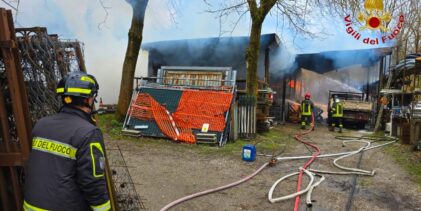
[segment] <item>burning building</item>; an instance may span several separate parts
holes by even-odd
[[[274,71],[271,72],[271,86],[278,93],[276,97],[278,105],[283,105],[286,98],[295,101],[301,101],[306,92],[311,92],[313,99],[320,108],[326,112],[329,91],[356,92],[364,93],[365,99],[370,100],[376,99],[379,95],[378,80],[383,78],[384,72],[390,67],[392,48],[379,48],[377,49],[349,50],[345,51],[332,51],[316,53],[302,54],[296,55],[294,64],[289,69],[278,72]]]
[[[378,81],[389,67],[391,60],[391,48],[385,48],[324,52],[293,55],[288,53],[279,40],[277,34],[266,34],[261,36],[261,43],[258,66],[258,75],[261,80],[269,83],[271,87],[275,90],[273,115],[282,120],[286,110],[285,106],[286,99],[299,102],[306,91],[311,91],[316,102],[320,104],[326,104],[329,90],[359,92],[364,92],[366,100],[378,97]],[[141,53],[142,63],[147,64],[137,71],[142,76],[157,76],[160,66],[197,66],[220,67],[230,67],[237,71],[237,81],[244,81],[246,77],[246,65],[245,54],[249,41],[249,37],[221,37],[219,38],[209,38],[167,41],[147,43],[143,44]],[[240,89],[245,84],[237,83]]]

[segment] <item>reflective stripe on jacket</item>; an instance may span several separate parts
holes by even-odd
[[[306,116],[311,116],[312,114],[313,104],[311,100],[303,100],[301,104],[301,115]]]
[[[343,117],[343,106],[342,102],[337,102],[339,103],[334,102],[332,106],[332,117]]]
[[[54,115],[40,119],[36,124],[32,133],[32,149],[26,166],[26,170],[24,192],[24,200],[23,208],[28,211],[61,210],[65,211],[76,210],[80,211],[91,210],[99,211],[110,210],[110,203],[106,186],[106,182],[104,178],[105,150],[101,131],[95,126],[88,115],[82,111],[75,108],[67,107],[63,107],[60,112]]]

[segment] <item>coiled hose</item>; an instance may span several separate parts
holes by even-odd
[[[271,163],[267,162],[262,165],[261,167],[251,174],[238,181],[219,187],[212,189],[207,190],[189,195],[176,200],[168,204],[164,207],[159,210],[164,211],[168,210],[168,209],[188,200],[205,195],[212,193],[230,188],[236,186],[249,180],[261,172],[265,168]],[[314,175],[321,177],[316,183],[311,182],[307,188],[302,191],[298,191],[290,196],[286,196],[283,200],[295,197],[307,192],[306,204],[311,207],[311,194],[314,188],[320,184],[325,178],[312,172],[305,169],[306,168],[300,167],[300,172],[296,172],[286,176],[278,180],[271,188],[268,195],[269,201],[273,202],[282,201],[278,199],[280,198],[273,199],[272,195],[275,188],[281,181],[291,176],[293,176],[303,172],[311,178],[313,178],[312,181],[314,181]],[[343,152],[331,154],[320,155],[320,151],[316,152],[313,156],[307,156],[285,157],[277,157],[276,161],[289,160],[305,159],[312,158],[306,164],[313,160],[317,157],[330,157],[348,155],[352,153],[356,154],[361,151],[369,150],[395,143],[398,139],[391,138],[393,140],[384,144],[376,145],[378,146],[365,147],[356,151]],[[302,135],[309,134],[314,126],[310,130],[302,134],[296,136],[300,142],[306,143],[316,149],[317,147],[306,142],[302,141]],[[312,118],[314,122],[314,117],[312,117]]]
[[[308,207],[312,206],[311,196],[313,188],[320,184],[324,179],[324,177],[313,173],[316,172],[334,174],[340,174],[344,175],[346,174],[374,176],[374,171],[369,171],[361,169],[355,168],[350,168],[342,166],[336,163],[338,160],[369,150],[381,147],[395,143],[398,139],[391,137],[370,137],[366,136],[358,137],[349,137],[341,136],[344,138],[337,138],[343,140],[343,144],[350,142],[362,142],[367,144],[356,151],[352,151],[336,153],[319,155],[318,158],[332,157],[341,156],[335,159],[334,164],[339,168],[346,171],[341,172],[337,172],[317,170],[312,169],[308,170],[304,170],[303,168],[300,168],[300,172],[302,170],[310,177],[310,181],[309,185],[311,188],[306,188],[307,191],[303,190],[296,193],[273,199],[272,195],[275,188],[279,183],[287,178],[298,174],[299,172],[292,173],[283,177],[277,181],[273,184],[269,191],[268,197],[269,201],[273,203],[276,202],[292,198],[303,194],[307,192],[307,197],[306,202]],[[286,160],[292,160],[313,158],[314,156],[307,156],[285,157],[279,157],[275,158],[279,161]],[[360,139],[368,139],[374,142],[381,140],[389,140],[388,142],[374,146],[370,146],[372,142],[359,140]],[[314,179],[309,175],[316,175],[322,177],[318,182],[314,183]]]
[[[297,190],[297,194],[295,197],[294,211],[298,211],[299,207],[300,199],[300,192],[303,174],[305,169],[307,169],[314,161],[320,154],[320,149],[316,146],[310,143],[303,140],[303,136],[306,135],[310,134],[314,129],[314,114],[312,114],[312,122],[311,126],[312,126],[309,130],[301,134],[297,134],[295,137],[296,140],[306,145],[311,147],[317,151],[312,155],[312,156],[304,165],[300,170],[298,175]],[[309,184],[310,187],[313,182],[313,179]],[[308,190],[304,192],[306,192],[310,189],[306,189]],[[311,172],[310,174],[307,175],[311,175]]]
[[[359,142],[366,143],[366,145],[362,147],[358,150],[345,155],[339,157],[335,159],[334,158],[333,164],[340,169],[344,170],[346,171],[339,172],[322,170],[312,169],[310,169],[310,171],[320,173],[332,174],[347,175],[349,174],[362,175],[374,176],[376,170],[370,171],[357,168],[353,168],[345,167],[337,163],[337,161],[357,154],[361,152],[365,149],[369,147],[372,143],[368,141],[358,140],[349,140],[347,141],[343,141],[343,144],[350,142]]]

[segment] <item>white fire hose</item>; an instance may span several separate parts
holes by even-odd
[[[299,174],[299,172],[295,172],[287,175],[281,178],[275,182],[269,190],[268,196],[268,200],[273,203],[293,198],[297,196],[302,194],[307,193],[306,202],[308,207],[312,206],[311,196],[313,189],[321,183],[325,178],[322,176],[316,183],[315,181],[313,172],[330,174],[347,175],[351,174],[353,175],[357,174],[358,175],[373,176],[376,171],[369,171],[361,169],[345,167],[341,165],[337,164],[337,161],[351,156],[359,153],[365,151],[381,147],[395,143],[398,139],[389,137],[394,140],[381,144],[375,146],[371,146],[371,142],[367,141],[359,140],[354,140],[344,141],[343,144],[350,142],[361,142],[366,143],[366,145],[357,150],[353,151],[319,155],[317,158],[321,158],[341,156],[334,160],[334,165],[339,168],[345,170],[341,172],[329,171],[312,169],[308,170],[300,168],[299,171],[303,170],[306,175],[311,179],[306,189],[299,192],[276,198],[273,198],[273,193],[278,184],[284,180],[292,176]],[[302,159],[307,159],[313,156],[296,156],[294,157],[276,157],[277,161],[293,160]]]
[[[360,148],[359,150],[351,152],[348,154],[339,157],[335,159],[334,158],[333,164],[337,167],[341,169],[346,170],[341,172],[331,171],[313,169],[310,169],[310,171],[319,173],[334,174],[343,175],[354,174],[370,176],[374,176],[375,172],[375,170],[371,171],[364,170],[362,169],[345,167],[341,165],[338,164],[337,161],[357,154],[361,152],[365,149],[371,146],[371,142],[362,140],[351,140],[349,141],[343,141],[343,145],[345,145],[345,143],[352,142],[359,142],[366,143],[366,145],[365,146]]]
[[[276,160],[279,161],[292,160],[307,159],[313,157],[310,155],[305,155],[307,156],[302,156],[284,157],[277,157]],[[358,150],[354,151],[343,152],[330,154],[322,154],[317,157],[318,158],[334,157],[339,156],[346,155],[353,152],[358,152]],[[365,151],[381,147],[395,143],[397,140],[398,139],[393,139],[395,140],[386,143],[373,146],[364,149],[361,151]]]
[[[288,195],[282,197],[274,198],[273,197],[273,192],[277,185],[282,181],[292,176],[299,174],[299,172],[295,172],[287,175],[279,179],[274,183],[270,189],[268,194],[268,198],[271,203],[273,203],[289,199],[294,198],[299,195],[300,195],[309,191],[313,184],[314,180],[314,174],[305,169],[301,167],[299,168],[300,172],[302,169],[306,175],[310,178],[310,181],[306,189],[304,189],[298,192]]]

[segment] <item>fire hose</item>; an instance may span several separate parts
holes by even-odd
[[[268,197],[272,203],[292,198],[307,193],[306,202],[308,206],[312,205],[311,195],[314,188],[320,184],[325,178],[321,175],[315,174],[310,170],[306,170],[304,167],[300,167],[300,172],[296,172],[283,177],[274,183],[269,192]],[[308,185],[306,189],[302,191],[298,191],[291,196],[279,197],[284,199],[280,199],[271,197],[275,188],[280,182],[289,177],[299,174],[301,172],[302,172],[309,176],[312,182]],[[194,198],[202,196],[223,190],[234,187],[251,179],[258,174],[271,163],[266,162],[257,170],[251,174],[238,181],[219,187],[207,190],[189,195],[176,200],[163,207],[160,211],[164,211],[179,204]],[[276,161],[296,160],[301,159],[306,159],[311,158],[306,164],[310,161],[314,161],[316,157],[320,158],[341,156],[340,158],[334,159],[337,161],[346,157],[357,154],[361,152],[381,147],[395,143],[397,139],[390,137],[389,140],[392,139],[392,141],[374,146],[370,146],[370,142],[363,147],[358,150],[354,151],[342,152],[330,154],[324,154],[320,155],[320,151],[316,152],[316,154],[312,156],[279,157],[276,157]],[[361,172],[367,170],[357,169],[353,169],[357,171],[350,172],[353,174],[362,174],[367,175],[366,172]],[[302,135],[310,133],[312,129],[303,134],[297,135],[299,139],[302,139]],[[319,176],[320,178],[317,182],[313,183],[314,181],[314,176]],[[318,148],[317,147],[308,143],[308,145],[314,148]],[[351,170],[352,168],[343,167]],[[363,140],[358,142],[364,142]]]
[[[236,182],[223,186],[217,188],[211,189],[193,194],[176,200],[176,201],[172,202],[164,207],[159,211],[164,211],[181,203],[197,197],[198,197],[212,193],[230,188],[238,185],[242,183],[247,181],[255,176],[259,173],[270,164],[265,162],[260,168],[250,175]],[[346,155],[357,152],[358,151],[352,151],[336,153],[319,155],[318,158],[334,157],[339,156]],[[296,156],[294,157],[277,157],[276,160],[279,161],[295,160],[312,158],[309,156]],[[365,151],[381,147],[395,143],[397,139],[389,137],[393,140],[386,143],[368,147],[363,149],[362,151]],[[307,199],[306,201],[308,206],[311,206],[311,194],[314,187],[321,183],[325,179],[322,176],[317,185],[313,184],[313,187],[308,190],[307,195]],[[293,176],[299,173],[295,171],[295,174],[289,176]]]
[[[303,159],[312,158],[302,167],[300,167],[300,171],[292,173],[281,178],[274,183],[270,189],[268,195],[268,200],[272,203],[296,197],[296,201],[295,203],[294,210],[298,210],[299,204],[299,196],[305,193],[307,193],[306,203],[308,207],[312,207],[312,202],[311,198],[312,190],[321,183],[325,179],[322,175],[320,180],[314,183],[314,173],[322,173],[344,175],[352,174],[353,175],[359,175],[374,176],[375,171],[369,171],[361,169],[355,168],[351,168],[343,166],[337,163],[340,160],[357,154],[367,150],[373,149],[394,143],[398,140],[391,137],[386,139],[393,140],[386,143],[370,147],[371,143],[372,142],[360,140],[353,140],[350,138],[369,139],[373,140],[380,137],[347,137],[350,139],[344,139],[343,146],[349,142],[359,142],[366,143],[366,145],[355,151],[343,152],[339,153],[329,154],[320,155],[320,151],[316,149],[317,151],[314,155],[310,156],[286,157],[278,157],[276,161],[284,160],[288,160]],[[290,177],[301,173],[302,172],[306,173],[306,175],[310,177],[310,181],[306,189],[300,192],[300,184],[302,178],[299,178],[297,185],[297,192],[289,195],[277,198],[273,198],[273,192],[276,186],[282,181]],[[334,157],[336,156],[340,156],[333,161],[334,165],[345,171],[339,172],[330,171],[311,169],[306,171],[306,167],[317,157],[321,158],[326,157]],[[298,141],[311,146],[314,148],[318,148],[315,146],[303,141],[302,136],[299,134],[295,136]],[[312,131],[310,130],[303,134],[308,134]]]
[[[285,200],[290,199],[308,192],[309,193],[311,193],[313,189],[321,183],[325,178],[322,175],[318,182],[314,183],[314,178],[315,174],[307,170],[302,167],[300,167],[300,171],[302,170],[310,179],[310,181],[306,189],[297,192],[286,196],[275,198],[273,198],[273,192],[277,185],[284,180],[292,176],[294,176],[300,173],[301,172],[295,172],[287,175],[283,177],[276,181],[270,189],[268,194],[268,198],[271,203],[275,203],[276,202]]]
[[[370,146],[372,144],[368,141],[358,140],[351,140],[347,141],[343,141],[343,144],[350,142],[362,142],[367,144],[358,150],[345,155],[339,157],[335,159],[334,158],[333,164],[340,169],[346,170],[341,172],[329,171],[313,169],[310,169],[311,172],[323,173],[328,174],[333,174],[346,175],[350,174],[357,175],[361,175],[374,176],[375,172],[375,170],[371,171],[364,170],[362,169],[345,167],[341,165],[338,164],[337,161],[345,158],[348,157],[352,156],[361,152],[366,148]]]
[[[305,156],[301,156],[283,157],[277,157],[276,160],[279,161],[298,160],[303,159],[307,159],[312,157],[313,156],[303,155]],[[346,155],[353,152],[357,152],[355,151],[346,151],[348,152],[343,152],[327,154],[322,154],[317,157],[319,158],[334,157],[339,156]],[[389,138],[391,141],[381,144],[375,146],[371,146],[362,150],[363,151],[365,151],[381,147],[392,144],[398,141],[397,140],[397,139],[390,137]]]
[[[295,198],[294,211],[298,211],[300,199],[300,192],[303,174],[305,170],[309,167],[320,154],[320,149],[316,146],[310,143],[303,140],[303,135],[307,135],[313,131],[314,129],[314,114],[312,114],[312,119],[311,128],[307,131],[301,134],[297,134],[295,137],[296,140],[302,143],[311,147],[316,150],[316,154],[315,152],[312,157],[308,160],[300,170],[298,176],[297,188],[297,192]],[[313,182],[313,178],[311,176],[311,173],[305,173],[311,177],[311,182],[309,184],[310,188]],[[308,190],[304,192],[306,192],[310,189],[306,189]]]
[[[160,210],[160,211],[164,211],[176,205],[191,199],[205,195],[219,191],[233,187],[238,185],[242,183],[247,181],[255,176],[259,173],[266,167],[269,165],[269,162],[266,162],[257,170],[253,173],[247,176],[240,180],[227,185],[222,186],[217,188],[207,190],[189,195],[182,198],[176,200],[170,203],[161,209]]]

